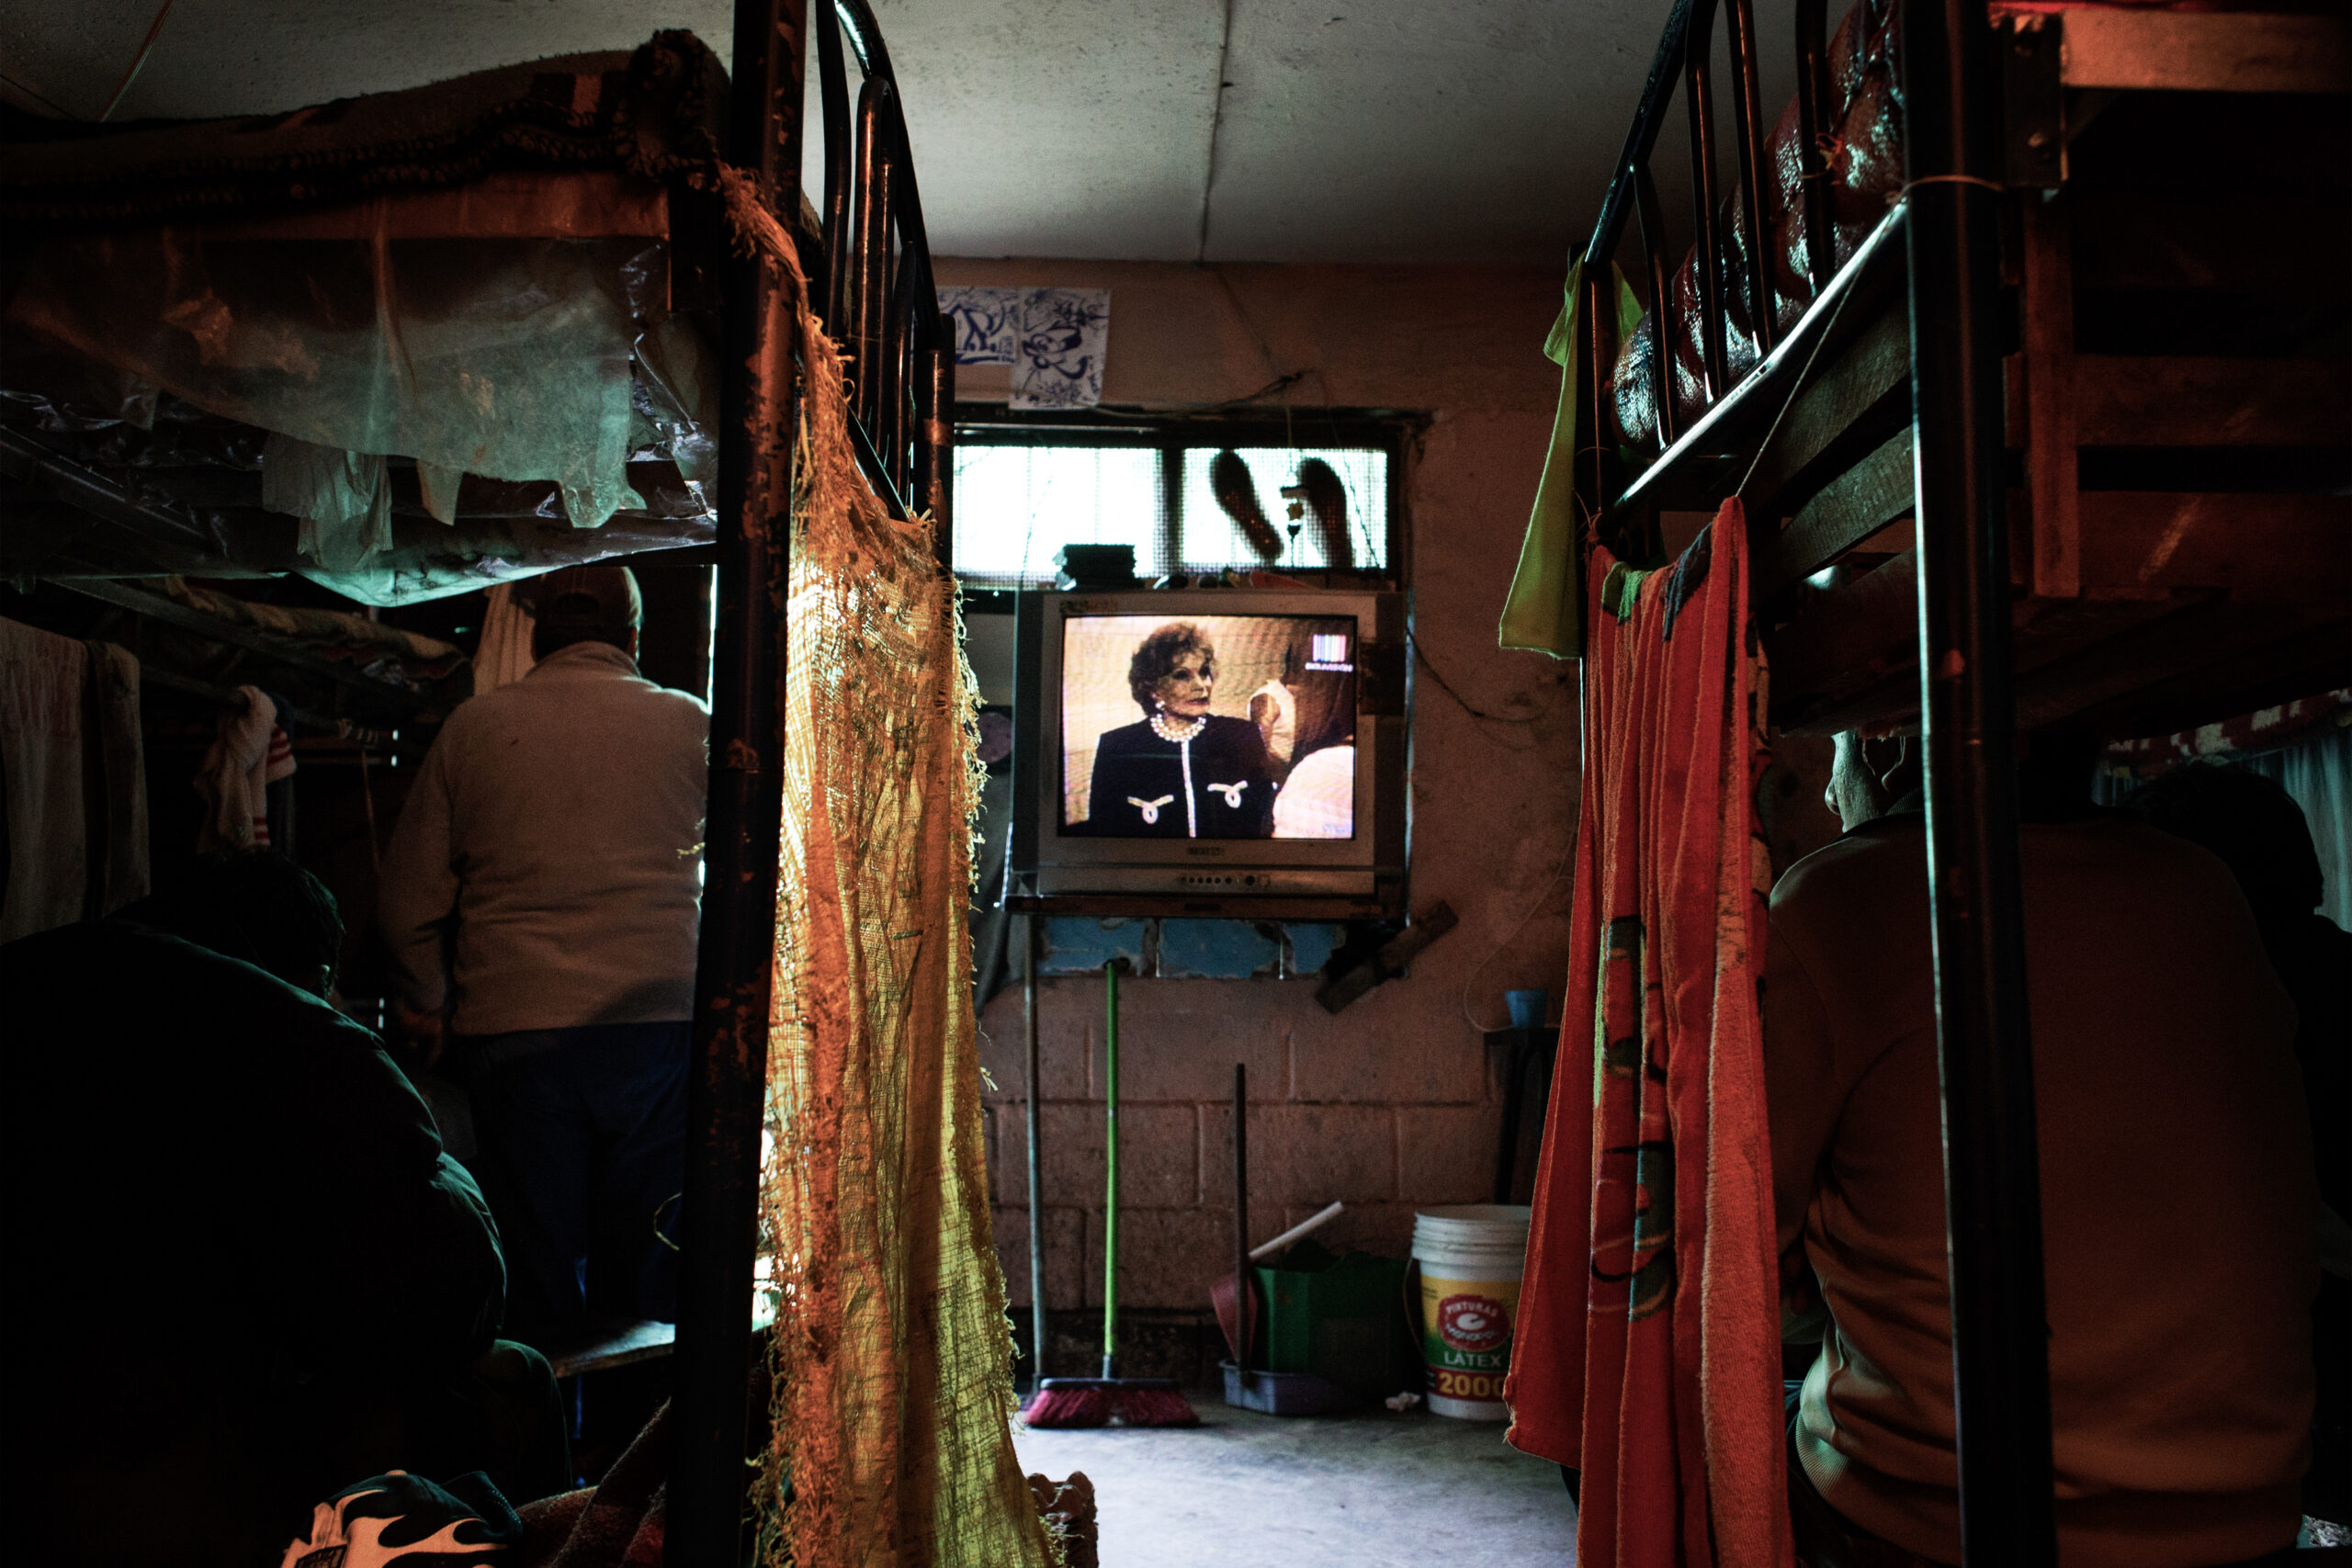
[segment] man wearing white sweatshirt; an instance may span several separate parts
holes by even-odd
[[[393,961],[395,1026],[434,1056],[447,1041],[473,1077],[480,1174],[504,1237],[511,1273],[508,1333],[527,1342],[562,1339],[590,1309],[668,1319],[674,1295],[674,1253],[662,1243],[682,1182],[684,1085],[697,928],[708,714],[700,700],[642,679],[634,661],[642,608],[633,576],[625,568],[584,567],[552,573],[539,587],[534,668],[524,679],[465,702],[445,725],[411,791],[383,867],[379,919]]]

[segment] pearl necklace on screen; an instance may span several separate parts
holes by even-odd
[[[1152,729],[1162,739],[1180,746],[1198,737],[1207,726],[1205,716],[1194,719],[1184,725],[1173,725],[1161,714],[1153,714],[1148,720]]]

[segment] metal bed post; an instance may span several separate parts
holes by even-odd
[[[1667,306],[1671,287],[1667,237],[1662,209],[1646,160],[1634,167],[1635,210],[1644,246],[1645,273],[1651,301],[1653,373],[1657,390],[1655,415],[1661,451],[1670,446],[1680,432],[1676,409],[1670,329]]]
[[[1814,298],[1818,299],[1837,272],[1830,232],[1827,183],[1831,169],[1823,143],[1830,105],[1826,0],[1798,0],[1795,11],[1797,58],[1797,94],[1802,210],[1806,255],[1805,274]]]
[[[1712,92],[1712,63],[1715,0],[1693,0],[1686,39],[1685,87],[1692,161],[1696,265],[1693,269],[1699,304],[1701,356],[1708,402],[1722,398],[1730,389],[1726,322],[1723,235],[1720,228],[1719,179]]]
[[[891,90],[887,78],[869,74],[860,90],[857,113],[856,182],[853,202],[854,232],[846,310],[852,337],[851,406],[880,452],[880,422],[884,389],[895,378],[885,359],[893,211],[891,182],[895,155],[888,118]]]
[[[1765,217],[1763,190],[1766,175],[1765,129],[1761,118],[1754,23],[1750,0],[1729,0],[1726,15],[1733,63],[1732,82],[1740,202],[1743,211],[1736,230],[1748,255],[1747,302],[1758,359],[1770,352],[1778,335],[1773,306],[1771,237]]]
[[[1023,914],[1025,1084],[1024,1126],[1026,1144],[1030,1255],[1028,1259],[1031,1302],[1032,1346],[1031,1391],[1037,1391],[1045,1376],[1044,1359],[1049,1337],[1043,1250],[1041,1068],[1039,1026],[1038,959],[1041,941],[1040,916],[1032,912]]]
[[[823,293],[819,312],[829,334],[839,344],[849,324],[845,320],[854,248],[847,243],[851,223],[853,151],[852,120],[839,23],[831,0],[819,0],[814,15],[814,33],[820,62],[820,109],[824,143],[825,193],[821,220],[826,239]]]
[[[1927,759],[1928,840],[1942,1104],[1962,1542],[1968,1567],[2041,1568],[2056,1562],[2038,1156],[2018,850],[2001,358],[2003,311],[1997,227],[2003,193],[2002,99],[1984,0],[1903,0],[1902,47],[1910,210],[1907,232],[1915,434],[1921,686]]]
[[[697,958],[671,1441],[666,1560],[671,1568],[740,1568],[751,1473],[745,1469],[751,1383],[752,1287],[783,795],[784,591],[788,556],[794,434],[797,427],[794,302],[778,263],[726,246],[717,626],[704,895]],[[735,7],[729,154],[789,224],[798,208],[806,0],[739,0]]]
[[[1617,357],[1616,325],[1617,294],[1613,271],[1607,264],[1586,272],[1581,279],[1583,329],[1573,350],[1572,371],[1577,386],[1577,406],[1573,426],[1576,452],[1571,472],[1574,493],[1591,500],[1582,508],[1588,538],[1578,547],[1577,577],[1579,606],[1583,604],[1585,550],[1623,481],[1615,442],[1610,435],[1610,378]],[[1637,559],[1646,555],[1646,540],[1630,547],[1622,536],[1602,539],[1620,558]]]
[[[915,354],[913,476],[910,488],[910,502],[928,512],[933,521],[935,551],[943,570],[954,570],[953,479],[955,362],[949,327],[933,306],[933,341]],[[932,302],[917,299],[918,310]]]

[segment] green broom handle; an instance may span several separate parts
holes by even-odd
[[[1102,1376],[1107,1380],[1114,1376],[1119,1201],[1118,1089],[1118,959],[1105,960],[1106,997],[1106,1206],[1105,1225],[1102,1355]]]

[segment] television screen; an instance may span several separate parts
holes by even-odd
[[[1359,660],[1355,615],[1174,614],[1070,614],[1062,620],[1060,831],[1067,836],[1119,839],[1350,840],[1355,833]]]

